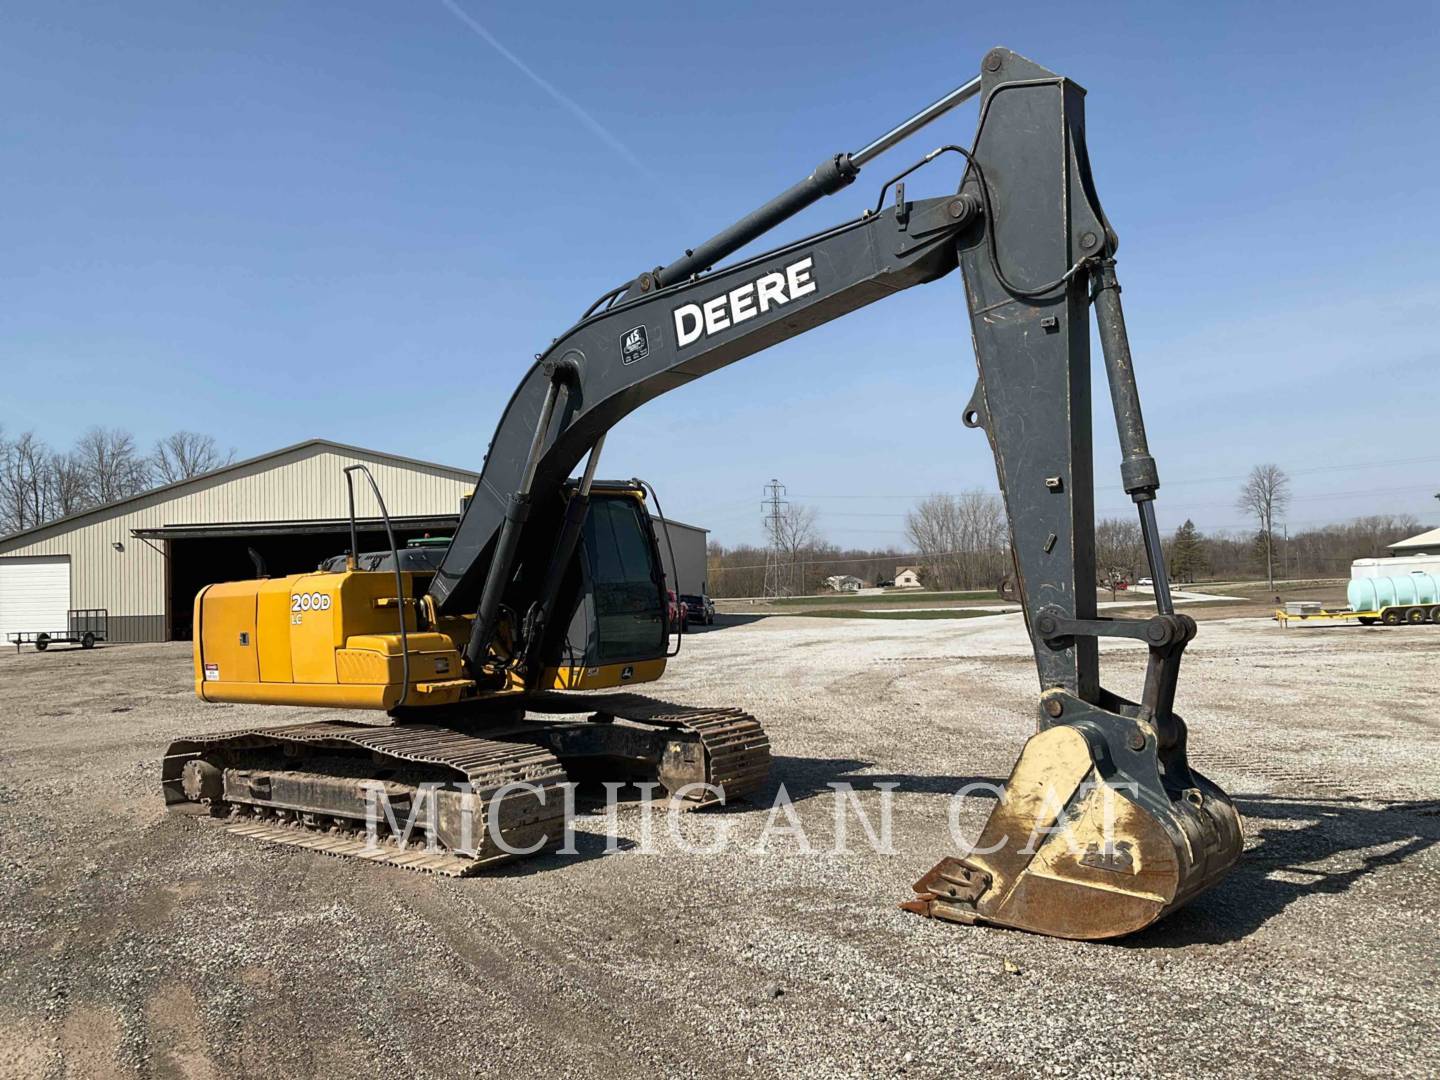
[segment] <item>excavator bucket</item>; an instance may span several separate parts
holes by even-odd
[[[915,913],[961,923],[985,923],[1071,939],[1106,939],[1137,932],[1216,882],[1237,859],[1243,843],[1240,819],[1229,798],[1218,787],[1185,765],[1182,746],[1161,757],[1145,724],[1069,699],[1087,714],[1082,720],[1048,727],[1030,738],[979,838],[967,854],[942,859],[912,887],[918,896],[900,906]]]

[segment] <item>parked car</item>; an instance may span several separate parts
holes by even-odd
[[[1140,577],[1136,583],[1137,586],[1146,586],[1153,587],[1154,583],[1153,579],[1149,577]]]
[[[683,633],[686,627],[688,613],[685,604],[678,599],[676,592],[672,589],[667,589],[668,613],[668,622],[670,631]]]
[[[680,599],[686,607],[688,620],[704,625],[713,625],[715,617],[715,607],[713,602],[709,597],[702,594],[681,594]]]
[[[879,588],[889,588],[894,587],[895,583],[893,579],[884,579],[876,582],[876,586]]]

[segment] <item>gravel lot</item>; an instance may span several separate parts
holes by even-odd
[[[1246,818],[1249,852],[1226,883],[1158,926],[1122,944],[1082,944],[922,920],[895,910],[911,881],[947,851],[948,796],[968,779],[1003,779],[1031,725],[1034,674],[1018,616],[985,619],[896,622],[780,617],[727,623],[690,637],[657,694],[680,702],[743,705],[769,726],[782,780],[816,854],[799,854],[793,833],[753,854],[769,805],[685,817],[680,834],[694,844],[730,835],[723,854],[684,854],[655,815],[655,853],[639,854],[647,811],[622,807],[617,828],[632,850],[604,855],[604,817],[586,819],[578,857],[549,856],[459,882],[242,841],[208,821],[162,811],[157,760],[171,737],[311,717],[297,710],[203,705],[193,698],[185,645],[0,654],[0,888],[0,1076],[918,1076],[1435,1076],[1440,1068],[1440,716],[1435,690],[1440,628],[1281,628],[1260,619],[1209,619],[1189,653],[1180,694],[1195,760],[1233,794]],[[872,818],[880,815],[875,783],[895,780],[893,855],[860,844],[837,856],[830,780],[855,783]],[[1122,644],[1107,651],[1112,689],[1137,692],[1143,655]],[[990,804],[964,802],[960,822],[974,834]]]

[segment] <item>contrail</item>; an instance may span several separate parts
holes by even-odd
[[[453,0],[439,0],[443,6],[531,81],[576,118],[593,134],[662,190],[668,189],[663,180],[643,163],[625,144],[579,104],[534,70],[503,44],[482,24],[465,11]]]

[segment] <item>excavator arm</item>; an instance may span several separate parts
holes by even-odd
[[[1071,937],[1109,937],[1144,926],[1222,876],[1241,849],[1239,817],[1222,791],[1187,767],[1184,724],[1173,710],[1178,663],[1196,624],[1174,612],[1152,504],[1160,481],[1146,441],[1114,268],[1117,241],[1097,198],[1084,139],[1084,90],[1006,49],[985,56],[981,75],[858,153],[837,155],[784,194],[675,262],[638,276],[562,336],[537,360],[512,398],[495,435],[475,494],[429,592],[439,614],[477,613],[466,658],[477,674],[492,660],[500,609],[532,611],[527,624],[538,635],[584,508],[564,527],[530,520],[530,507],[554,492],[622,417],[659,394],[898,291],[961,271],[980,379],[960,418],[990,439],[1009,520],[1017,583],[1041,679],[1039,723],[973,853],[943,860],[917,884],[912,910],[961,922],[986,921]],[[1137,507],[1158,609],[1149,619],[1102,619],[1096,613],[1089,312],[1094,305],[1122,451],[1121,480]],[[961,101],[979,95],[980,121],[972,148],[942,147],[886,185],[878,208],[857,220],[715,271],[708,267],[805,206],[851,182],[864,162]],[[1099,685],[1098,641],[1111,636],[1144,642],[1149,658],[1141,702],[1127,702]],[[967,160],[963,181],[954,195],[907,201],[903,178],[948,151]],[[550,557],[525,568],[516,553],[541,551]]]

